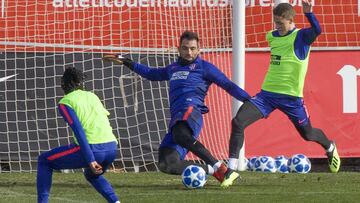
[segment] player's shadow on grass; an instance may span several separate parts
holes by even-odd
[[[168,190],[170,189],[174,189],[178,190],[180,187],[180,189],[184,187],[182,184],[165,185],[157,184],[144,184],[138,183],[140,184],[133,183],[135,184],[131,184],[123,183],[125,184],[118,183],[116,183],[111,185],[115,188],[141,188],[146,189],[153,190],[153,188]],[[86,182],[87,181],[81,182],[76,181],[78,182],[73,181],[75,182],[65,183],[58,183],[54,182],[52,183],[52,187],[57,187],[72,188],[76,187],[77,188],[87,188],[91,187],[90,183]],[[0,187],[4,187],[9,188],[7,187],[27,186],[25,187],[31,186],[35,187],[37,183],[25,181],[27,182],[17,181],[7,181],[3,182],[0,182]]]
[[[115,188],[129,188],[129,189],[133,188],[135,189],[152,190],[155,188],[158,190],[177,190],[175,191],[182,190],[187,190],[191,191],[193,189],[188,189],[183,185],[181,183],[177,184],[169,184],[165,185],[161,184],[140,184],[142,183],[136,184],[137,183],[131,184],[126,183],[122,184],[120,183],[116,183],[111,185]],[[53,181],[52,187],[71,188],[75,188],[73,187],[80,188],[91,188],[91,185],[87,182],[83,182],[58,183],[54,182]],[[13,187],[22,187],[20,186],[29,187],[36,187],[36,183],[25,181],[27,182],[17,181],[8,181],[4,182],[0,182],[0,188],[2,187],[6,188]],[[218,190],[220,186],[221,185],[213,184],[209,184],[204,187],[205,190]],[[233,187],[231,188],[240,186],[236,184],[236,185],[231,186]]]

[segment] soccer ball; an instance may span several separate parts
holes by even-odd
[[[204,169],[202,167],[194,165],[189,165],[191,166],[186,167],[183,172],[182,175],[182,181],[185,187],[192,189],[195,189],[200,188],[204,186],[207,180],[206,173]]]
[[[291,172],[302,173],[308,173],[311,169],[311,165],[310,161],[305,155],[301,154],[294,154],[289,161],[289,167]]]
[[[257,156],[253,156],[255,157],[250,158],[247,163],[247,169],[250,171],[254,171],[254,167],[255,161],[256,161],[258,157]]]
[[[278,156],[274,158],[275,162],[275,164],[277,172],[284,173],[289,173],[290,170],[288,164],[289,159],[282,155],[281,155],[279,156]]]
[[[268,156],[260,156],[255,160],[254,167],[254,171],[268,172],[272,172],[272,173],[276,172],[276,168],[274,159],[272,157]]]

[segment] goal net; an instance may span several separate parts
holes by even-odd
[[[99,96],[110,113],[110,121],[119,142],[119,156],[114,165],[114,169],[126,171],[142,171],[157,170],[158,147],[162,138],[167,132],[169,119],[168,86],[167,82],[151,82],[131,72],[126,68],[102,62],[101,58],[103,53],[120,53],[142,64],[154,67],[163,67],[177,60],[177,50],[179,35],[186,30],[199,32],[203,58],[218,66],[231,79],[232,47],[232,1],[228,0],[27,0],[19,1],[1,0],[0,37],[0,172],[36,171],[38,154],[72,141],[70,130],[57,112],[56,105],[63,95],[60,85],[60,79],[65,67],[72,66],[82,69],[87,77],[85,84],[86,89],[94,92]],[[323,26],[324,33],[316,43],[315,47],[336,47],[355,48],[360,46],[360,31],[359,20],[350,17],[357,15],[357,0],[342,1],[338,0],[326,1],[316,0],[314,10]],[[226,159],[230,132],[231,108],[231,99],[222,89],[212,86],[206,100],[211,112],[206,115],[201,140],[218,159]],[[248,50],[266,50],[265,32],[272,29],[271,1],[248,0],[246,11],[246,46]],[[298,27],[308,25],[302,15],[298,15]],[[297,12],[301,13],[300,1],[293,0]],[[187,159],[197,159],[191,153]]]

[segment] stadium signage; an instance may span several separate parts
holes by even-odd
[[[231,0],[174,0],[53,0],[53,7],[57,8],[60,7],[80,7],[84,8],[91,7],[130,7],[128,8],[135,7],[195,7],[199,6],[206,7],[225,7],[231,4]]]
[[[233,0],[53,0],[52,6],[56,8],[71,7],[77,8],[77,7],[81,8],[98,7],[119,7],[117,8],[126,7],[178,7],[225,7],[229,6],[233,4]],[[273,6],[272,0],[245,0],[245,5],[249,7],[259,6],[264,7],[268,7]],[[290,3],[294,6],[302,6],[301,0],[291,0]],[[313,5],[315,4],[315,0],[312,0]]]
[[[345,65],[336,73],[341,76],[342,80],[343,100],[343,113],[356,113],[358,112],[358,108],[357,104],[358,102],[357,97],[358,99],[357,92],[358,92],[357,87],[358,87],[357,78],[360,74],[360,69],[357,69],[355,66],[351,65]]]
[[[255,7],[255,6],[268,7],[273,6],[273,3],[271,3],[275,0],[245,0],[245,4],[246,6]],[[287,2],[291,4],[293,6],[302,6],[302,0],[278,0],[278,3]],[[315,5],[315,0],[311,0],[312,5]],[[276,3],[276,0],[275,1]]]

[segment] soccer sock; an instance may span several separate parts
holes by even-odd
[[[333,151],[335,147],[333,143],[331,143],[329,147],[326,151],[327,152],[332,152]]]
[[[208,165],[207,164],[208,169],[208,173],[209,175],[213,175],[214,171],[214,168],[212,166]]]
[[[237,165],[238,159],[234,158],[229,158],[228,164],[228,168],[233,169],[231,170],[235,170],[237,167]]]
[[[215,163],[212,168],[213,168],[215,172],[218,170],[218,167],[219,169],[222,163],[223,162],[219,161]]]

